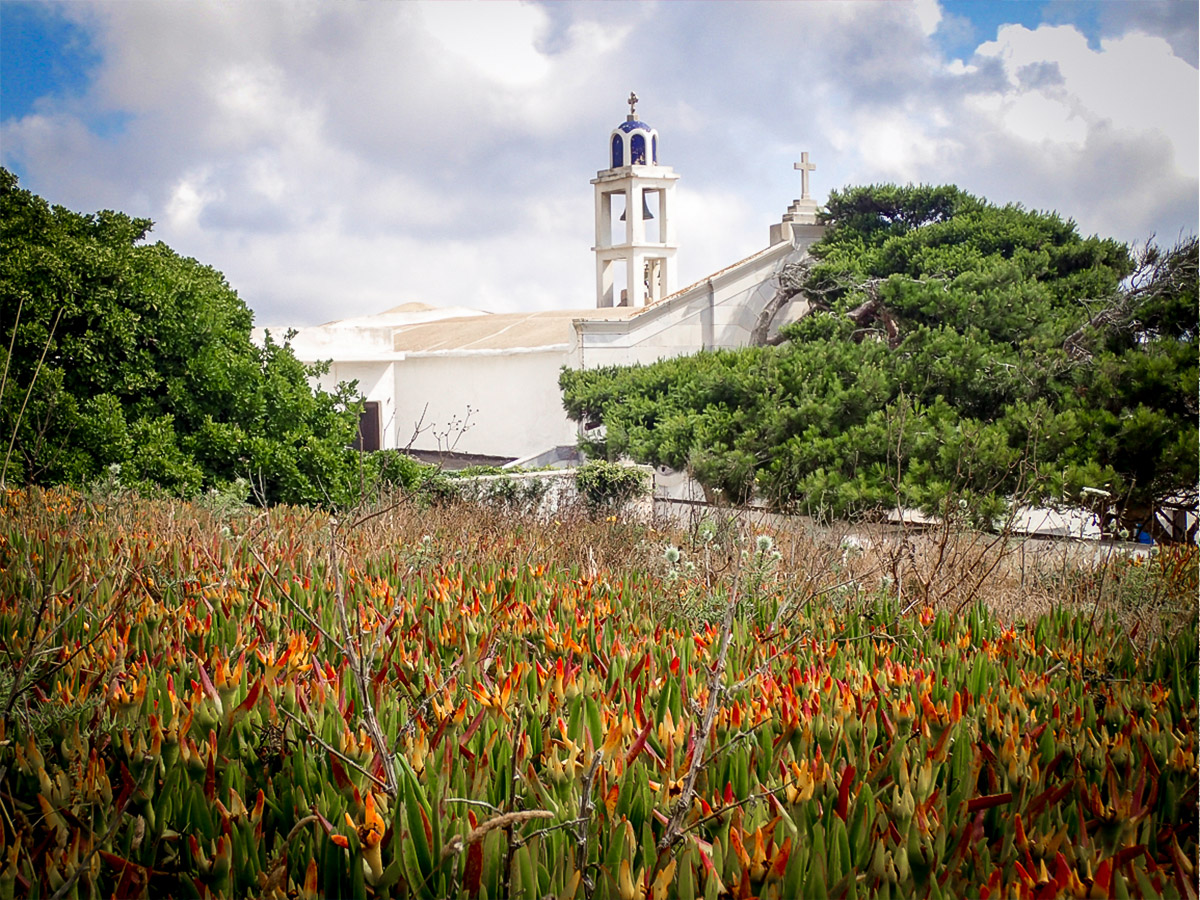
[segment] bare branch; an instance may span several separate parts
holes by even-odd
[[[592,761],[582,782],[579,815],[575,821],[576,829],[576,843],[575,866],[578,871],[584,871],[587,860],[588,826],[594,807],[592,800],[592,785],[598,769],[603,758],[603,748],[597,748],[593,755]]]
[[[735,581],[722,625],[718,655],[710,672],[706,706],[699,731],[695,734],[690,764],[683,783],[681,793],[672,810],[672,814],[662,837],[657,845],[659,851],[651,877],[651,882],[664,867],[672,849],[682,838],[683,821],[691,807],[697,780],[718,708],[725,690],[722,683],[728,651],[732,638],[733,625],[739,597],[739,582]]]
[[[6,477],[13,449],[22,419],[38,378],[47,353],[52,342],[64,308],[60,307],[56,315],[40,357],[29,384],[25,397],[14,421],[9,443],[2,467],[0,467],[0,489],[6,484]]]
[[[1063,348],[1072,360],[1083,361],[1091,358],[1093,344],[1109,331],[1138,331],[1143,327],[1138,315],[1149,301],[1195,289],[1198,274],[1197,257],[1197,239],[1193,237],[1178,244],[1169,250],[1163,251],[1149,240],[1135,251],[1135,270],[1121,287],[1106,297],[1080,300],[1085,304],[1096,304],[1101,307],[1063,341]]]
[[[305,730],[308,740],[319,745],[325,750],[337,757],[368,778],[379,788],[388,791],[388,785],[357,762],[325,741],[311,729],[307,723],[285,708],[279,707],[283,712]],[[394,792],[391,796],[395,796]]]
[[[359,631],[352,630],[347,612],[341,572],[337,551],[336,531],[337,521],[330,517],[330,545],[329,558],[334,577],[334,599],[342,630],[341,650],[348,660],[358,689],[362,710],[362,719],[382,764],[385,775],[384,789],[392,799],[398,795],[398,783],[393,758],[376,715],[372,698],[371,679],[361,652],[361,635]]]

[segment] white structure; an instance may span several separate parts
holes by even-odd
[[[592,182],[595,192],[595,235],[597,307],[630,306],[640,307],[657,302],[672,293],[676,280],[673,189],[678,177],[669,167],[658,165],[658,132],[636,118],[637,95],[630,93],[630,115],[610,135],[610,167],[600,171]],[[614,241],[614,199],[623,197],[623,240]],[[617,294],[616,279],[617,268],[624,268],[624,287]]]
[[[630,117],[612,132],[606,152],[612,165],[595,178],[597,287],[596,307],[526,313],[491,314],[462,308],[440,310],[417,303],[400,306],[376,316],[350,319],[297,330],[291,345],[303,362],[331,361],[330,371],[319,382],[326,390],[353,379],[368,403],[361,425],[363,449],[407,448],[427,456],[460,455],[484,460],[553,459],[561,448],[577,444],[578,430],[564,413],[558,379],[561,367],[584,368],[641,363],[707,350],[742,347],[771,340],[781,325],[798,317],[805,305],[780,293],[778,276],[785,267],[803,259],[824,228],[816,224],[816,205],[808,196],[807,177],[813,166],[802,156],[802,197],[771,230],[767,248],[672,293],[675,250],[671,223],[673,186],[678,177],[667,167],[657,165],[657,132],[634,117],[632,95]],[[646,195],[659,229],[649,240],[642,215],[625,215],[623,242],[611,241],[613,196],[624,193],[629,209],[641,212]],[[614,271],[625,268],[626,306],[614,292]]]

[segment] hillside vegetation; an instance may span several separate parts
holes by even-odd
[[[785,329],[786,344],[704,353],[643,366],[562,372],[564,406],[575,421],[604,427],[588,446],[597,455],[686,469],[718,495],[739,504],[755,494],[782,509],[837,516],[909,506],[944,512],[947,503],[968,502],[982,523],[997,515],[1006,496],[1077,503],[1084,487],[1110,492],[1127,526],[1151,526],[1151,506],[1166,497],[1195,498],[1197,469],[1197,245],[1194,237],[1167,251],[1152,246],[1134,254],[1113,240],[1080,237],[1073,223],[1053,214],[992,205],[955,188],[877,186],[832,193],[825,215],[830,231],[813,247],[811,264],[786,274],[791,293],[807,302],[812,313]]]

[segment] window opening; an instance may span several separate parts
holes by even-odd
[[[631,165],[644,165],[646,162],[646,152],[645,139],[644,135],[638,134],[634,134],[631,139],[630,155],[631,157]]]

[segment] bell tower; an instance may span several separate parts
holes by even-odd
[[[657,302],[675,290],[676,274],[673,189],[679,177],[667,166],[658,164],[658,133],[636,116],[637,95],[632,93],[628,100],[630,111],[625,120],[612,131],[608,145],[609,168],[599,171],[591,182],[595,190],[595,243],[597,282],[597,307],[628,306],[640,307]],[[618,197],[625,208],[617,220],[613,220]]]

